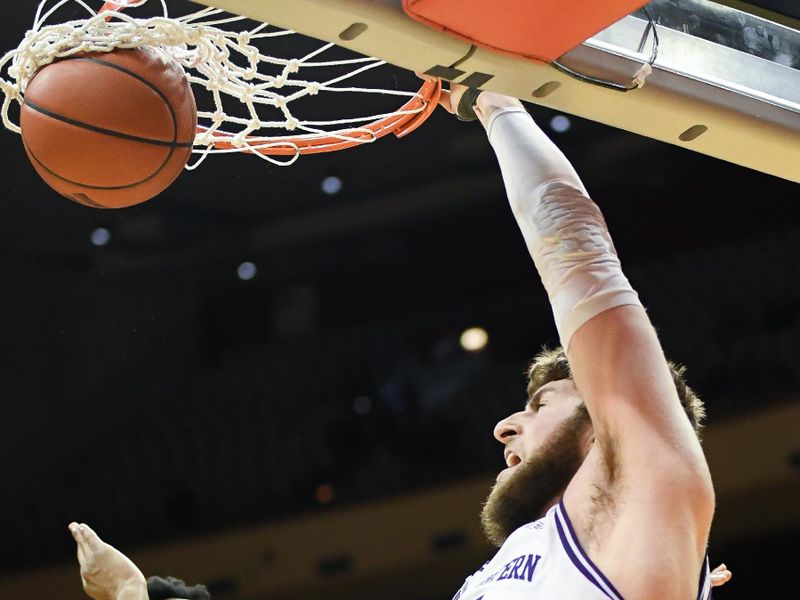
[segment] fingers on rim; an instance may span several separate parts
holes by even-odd
[[[450,97],[451,94],[449,90],[442,89],[439,101],[439,104],[449,112],[452,114],[454,114]]]

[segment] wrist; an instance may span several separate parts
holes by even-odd
[[[477,98],[474,108],[475,112],[482,124],[486,127],[492,114],[498,109],[512,107],[522,107],[521,101],[515,98],[498,94],[490,91],[483,91]]]

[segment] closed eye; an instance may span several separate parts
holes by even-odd
[[[543,397],[548,393],[552,392],[552,389],[546,387],[542,387],[533,394],[528,400],[525,407],[527,409],[529,409],[534,412],[537,412],[540,407],[546,403],[543,401]]]

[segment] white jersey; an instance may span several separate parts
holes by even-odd
[[[581,548],[562,502],[547,511],[543,518],[520,527],[511,534],[492,559],[465,581],[452,600],[533,600],[538,599],[557,600],[622,600],[622,596],[593,563]],[[698,600],[707,600],[711,597],[708,561],[706,557],[699,579]]]

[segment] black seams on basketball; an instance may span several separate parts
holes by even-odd
[[[180,66],[162,52],[151,48],[82,54],[55,62],[40,69],[26,87],[20,119],[24,147],[35,168],[45,182],[65,197],[84,205],[99,208],[122,208],[143,202],[157,195],[174,181],[188,161],[197,124],[197,111],[191,88]]]

